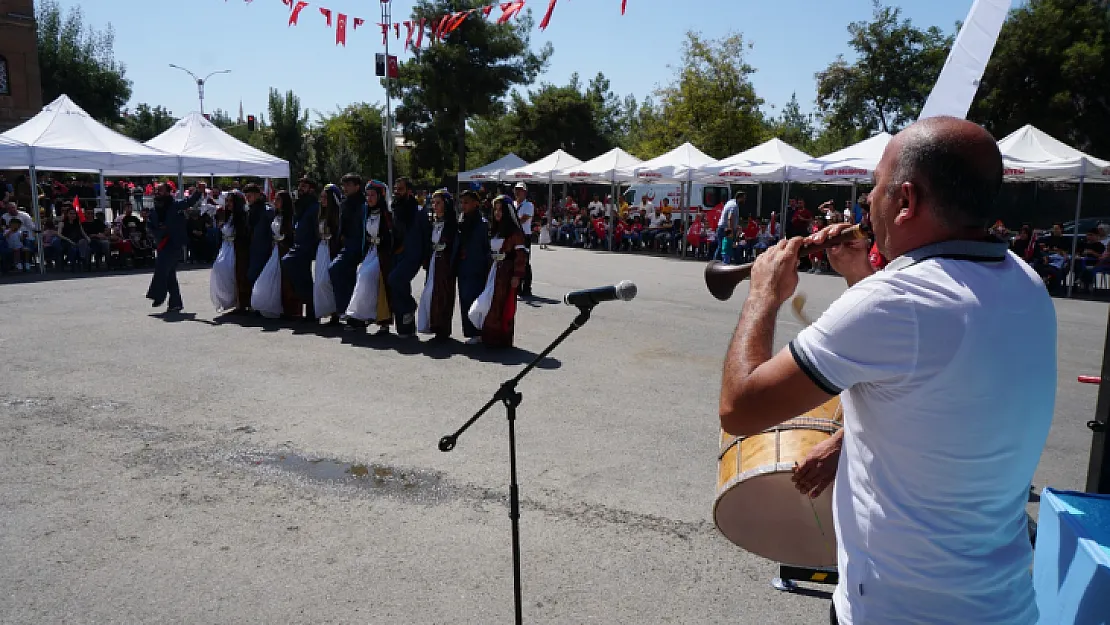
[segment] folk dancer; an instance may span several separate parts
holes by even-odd
[[[346,310],[348,327],[352,329],[363,329],[374,321],[379,327],[379,334],[387,333],[392,320],[391,305],[386,277],[392,267],[393,224],[385,199],[386,185],[377,181],[372,181],[366,185],[366,204],[368,208],[364,229],[366,255],[358,269],[356,283],[349,305]]]
[[[517,306],[516,295],[526,271],[527,257],[523,231],[517,221],[513,203],[507,196],[500,196],[494,200],[490,230],[492,237],[489,243],[490,255],[492,263],[485,290],[468,312],[474,325],[482,328],[482,344],[493,347],[511,347],[513,342],[515,315]]]
[[[249,277],[251,254],[251,232],[247,208],[247,199],[241,191],[232,191],[225,196],[224,210],[227,215],[226,219],[233,224],[236,235],[234,239],[235,273],[237,296],[237,306],[230,314],[244,314],[249,311],[251,295],[253,285]]]
[[[181,261],[182,251],[187,241],[186,218],[185,212],[196,204],[204,194],[193,188],[188,197],[182,200],[174,200],[172,188],[164,182],[158,186],[155,202],[155,210],[152,216],[150,226],[158,244],[158,252],[154,271],[146,297],[152,300],[152,307],[157,308],[163,305],[169,296],[168,312],[179,312],[183,310],[183,304],[176,272],[177,265]]]
[[[302,316],[308,320],[318,319],[313,310],[313,286],[312,263],[317,254],[318,240],[318,217],[320,208],[317,182],[303,177],[298,184],[298,196],[294,203],[290,223],[292,232],[287,234],[285,241],[288,245],[288,250],[283,256],[281,262],[283,275],[291,288],[296,301],[290,299],[289,303],[298,309],[295,316]]]
[[[346,312],[349,306],[356,283],[358,268],[366,254],[366,238],[365,231],[368,208],[361,177],[356,174],[348,173],[340,180],[344,196],[340,209],[338,234],[342,247],[329,266],[329,275],[336,300],[336,310],[340,312],[342,321],[346,319]]]
[[[515,186],[514,190],[516,202],[514,206],[518,223],[524,238],[526,261],[526,268],[520,290],[520,294],[525,297],[532,297],[532,280],[531,249],[535,208],[532,202],[527,199],[527,186],[522,182],[518,182]]]
[[[250,244],[250,248],[247,279],[248,292],[253,296],[246,301],[250,302],[253,297],[254,286],[271,256],[273,249],[273,234],[271,227],[275,214],[273,210],[266,202],[266,198],[258,184],[251,183],[245,186],[243,190],[248,206],[248,225]]]
[[[489,226],[481,211],[479,196],[474,190],[466,190],[460,194],[460,205],[462,212],[458,241],[453,254],[453,265],[456,269],[462,328],[467,344],[476,344],[481,342],[481,328],[472,323],[469,316],[469,311],[483,291],[490,269]]]
[[[391,298],[390,303],[396,316],[398,335],[402,337],[415,337],[417,304],[412,292],[412,284],[423,263],[425,245],[431,240],[424,234],[429,224],[426,216],[413,195],[411,183],[408,178],[400,177],[395,181],[392,208],[393,244],[392,250],[393,262],[391,269],[386,275]]]
[[[313,286],[313,303],[315,319],[328,319],[331,326],[339,323],[338,309],[329,271],[330,265],[341,249],[340,224],[340,208],[342,201],[342,192],[338,186],[329,183],[320,195],[320,206],[317,227],[319,242],[317,248],[315,264],[315,278]]]
[[[424,262],[427,273],[425,285],[418,309],[418,331],[427,334],[434,334],[436,339],[445,340],[451,334],[456,288],[456,281],[454,261],[459,237],[459,223],[452,196],[445,188],[432,194],[432,207],[429,258]]]
[[[240,194],[234,193],[225,198],[224,207],[217,211],[216,218],[223,241],[211,270],[210,283],[210,297],[217,312],[234,311],[241,309],[240,302],[239,275],[246,272],[245,262],[240,268],[239,250],[243,247],[237,243],[236,232],[242,233],[243,239],[248,239],[246,225],[245,201]]]
[[[286,236],[283,231],[283,214],[291,213],[292,201],[291,195],[286,191],[276,193],[274,208],[267,211],[272,217],[269,230],[271,249],[271,254],[254,284],[252,291],[251,307],[265,317],[271,319],[279,319],[285,310],[283,299],[283,290],[281,264],[281,251],[280,247]]]

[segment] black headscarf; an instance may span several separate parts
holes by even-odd
[[[499,221],[495,218],[496,210],[491,210],[491,228],[490,226],[491,237],[509,238],[512,234],[519,232],[524,233],[518,221],[515,208],[511,199],[504,195],[501,195],[494,199],[494,203],[502,203],[502,217]]]

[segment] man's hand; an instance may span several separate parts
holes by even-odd
[[[845,278],[849,286],[853,285],[874,273],[874,268],[870,265],[869,252],[869,245],[867,239],[860,239],[826,249],[827,256],[832,268]],[[810,243],[819,244],[831,238],[854,226],[842,223],[829,226],[816,233],[807,237],[806,241]]]
[[[801,465],[795,468],[792,480],[798,491],[812,498],[817,498],[835,479],[837,468],[842,447],[843,430],[839,430],[835,435],[813,447]]]
[[[798,237],[791,239],[784,239],[767,250],[757,258],[752,269],[750,294],[755,294],[776,308],[792,296],[798,285],[797,269],[800,250],[804,240]]]

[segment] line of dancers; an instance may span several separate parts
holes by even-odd
[[[527,271],[528,249],[513,200],[503,195],[494,199],[489,220],[482,213],[478,194],[468,190],[459,194],[457,210],[454,196],[445,189],[433,193],[430,212],[417,204],[410,180],[400,177],[394,184],[392,206],[386,206],[386,185],[375,180],[365,184],[356,173],[343,176],[339,185],[327,184],[322,190],[314,180],[300,179],[295,200],[287,191],[278,192],[271,207],[258,185],[248,185],[240,192],[230,192],[216,218],[224,239],[211,273],[210,294],[217,311],[228,314],[259,314],[268,318],[285,318],[345,325],[350,331],[376,327],[378,333],[388,333],[392,324],[401,338],[425,333],[439,340],[450,338],[457,296],[464,336],[468,344],[483,343],[492,347],[512,347],[518,294]],[[189,209],[189,200],[174,201],[171,195],[155,203],[167,216]],[[414,297],[412,285],[422,268],[426,273],[423,290]],[[181,310],[180,292],[170,302],[171,309]],[[176,287],[176,278],[160,280]]]

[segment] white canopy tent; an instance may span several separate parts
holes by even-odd
[[[481,167],[458,174],[458,181],[460,184],[464,182],[498,182],[504,179],[504,174],[509,170],[526,166],[528,163],[514,153],[510,153],[498,160]]]
[[[230,136],[195,111],[179,121],[172,127],[145,144],[150,147],[179,156],[181,160],[178,174],[190,176],[253,176],[263,178],[290,178],[290,169],[287,161],[265,153]]]
[[[1080,219],[1084,184],[1088,182],[1110,183],[1110,162],[1092,157],[1063,143],[1031,125],[1026,125],[1001,140],[998,145],[1003,157],[1005,179],[1009,181],[1041,181],[1078,182],[1079,186],[1075,214],[1076,230]],[[1074,274],[1074,265],[1079,237],[1083,234],[1077,231],[1072,240],[1070,273]],[[1068,296],[1072,293],[1073,280],[1068,287]]]
[[[30,146],[17,140],[7,138],[0,134],[0,170],[7,169],[27,169],[30,165]]]
[[[505,178],[509,180],[541,182],[547,182],[548,188],[548,210],[552,209],[554,204],[553,197],[553,185],[555,181],[555,176],[561,169],[581,164],[583,162],[560,148],[546,157],[530,164],[510,170],[505,173]]]
[[[616,184],[619,180],[617,175],[620,170],[640,165],[643,161],[629,154],[620,148],[616,148],[589,161],[565,168],[555,174],[555,181],[581,183],[605,183]]]
[[[762,182],[785,183],[791,167],[799,166],[813,158],[776,137],[764,143],[705,167],[700,168],[695,174],[695,181],[706,183],[727,184],[757,184],[757,215],[762,215]]]
[[[863,141],[827,155],[790,167],[786,177],[789,181],[806,183],[817,182],[831,183],[870,180],[886,148],[893,136],[888,133],[882,132]]]
[[[685,225],[688,210],[691,200],[690,195],[695,172],[702,168],[714,164],[716,160],[702,152],[688,142],[660,156],[629,168],[618,171],[618,178],[625,181],[657,183],[664,182],[680,183],[685,186],[682,219]],[[685,254],[685,237],[679,245]]]

